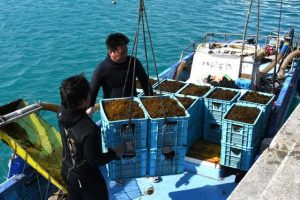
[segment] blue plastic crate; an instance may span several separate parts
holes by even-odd
[[[204,95],[200,97],[201,96],[185,95],[188,97],[194,97],[198,98],[199,109],[199,113],[200,121],[199,126],[200,132],[199,130],[198,135],[194,135],[195,139],[190,139],[193,141],[198,140],[196,139],[201,138],[203,137],[203,133],[204,115],[204,98],[215,88],[212,86],[207,85],[211,88],[204,94]],[[184,94],[180,94],[184,89],[188,87],[191,83],[189,83],[186,85],[177,92],[178,95],[182,95]],[[189,122],[189,130],[188,132],[193,131],[194,128],[190,126],[190,124],[193,122]],[[202,86],[207,86],[205,85],[200,85],[192,83],[195,85]],[[190,113],[189,110],[188,112]],[[189,145],[189,142],[188,143]]]
[[[226,113],[232,104],[236,102],[241,93],[240,90],[228,88],[216,87],[214,89],[210,91],[204,99],[204,119],[207,120],[215,120],[222,121],[223,119],[224,114]],[[218,99],[214,99],[207,97],[217,89],[219,89],[233,91],[237,92],[237,94],[229,101]]]
[[[256,92],[257,93],[261,95],[267,96],[270,97],[270,100],[265,104],[256,103],[243,100],[242,99],[247,92],[252,92],[249,90],[248,89],[245,93],[238,98],[238,102],[250,105],[253,105],[259,108],[263,111],[262,113],[263,117],[262,121],[263,125],[261,137],[264,137],[264,135],[266,131],[268,124],[268,120],[272,110],[274,101],[275,101],[275,95],[273,94],[268,93]]]
[[[163,80],[159,78],[159,82],[158,82],[156,77],[148,77],[150,78],[157,81],[157,82],[152,85],[153,90],[159,83],[160,83],[164,81],[165,80]],[[139,97],[144,96],[144,92],[142,88],[138,88],[136,89],[138,94],[137,97]]]
[[[185,95],[185,96],[193,98],[195,97],[198,98],[199,103],[200,115],[200,116],[202,115],[203,117],[204,103],[204,99],[214,88],[213,86],[209,86],[210,88],[204,95],[200,97],[201,96]],[[180,92],[181,92],[191,84],[189,83],[187,84],[176,93],[176,94],[180,95],[184,95],[185,94],[180,94]],[[196,85],[198,84],[193,84]],[[197,85],[200,86],[202,85]],[[203,84],[202,86],[204,86]]]
[[[164,151],[161,149],[150,149],[149,154],[149,155],[148,176],[157,176],[170,175],[183,173],[184,169],[184,160],[186,151],[186,147],[173,147],[171,150],[175,152],[175,156],[171,160],[166,158],[166,157],[162,152]]]
[[[157,86],[159,84],[157,80],[157,77],[151,77],[150,75],[149,80],[152,80],[156,82],[153,84],[152,83],[152,88],[156,88],[154,87]],[[135,88],[140,89],[142,90],[141,84],[138,88],[138,86]],[[159,82],[162,82],[164,80],[159,79]],[[137,79],[136,79],[137,81],[139,80]]]
[[[150,114],[146,111],[149,119],[148,122],[148,148],[152,149],[155,148],[161,148],[165,146],[179,146],[186,145],[187,143],[188,120],[190,116],[189,114],[181,104],[175,97],[168,95],[170,96],[163,96],[160,98],[171,98],[178,102],[178,106],[182,107],[185,111],[185,116],[172,117],[162,118],[151,118]],[[141,97],[141,99],[152,98],[154,97]]]
[[[192,96],[200,98],[203,98],[207,96],[215,87],[210,85],[203,85],[192,83],[187,83],[186,85],[176,92],[176,94],[182,94],[180,93],[192,84],[198,86],[207,86],[211,88],[203,95],[201,96],[189,95],[185,95],[188,96]],[[182,95],[184,95],[183,93]]]
[[[222,129],[222,122],[217,120],[206,120],[205,118],[203,128],[203,138],[206,142],[207,141],[220,144],[221,143]]]
[[[174,95],[177,99],[177,97],[184,97],[189,98],[193,100],[193,102],[187,110],[188,114],[189,112],[190,117],[188,120],[187,143],[188,148],[198,139],[199,139],[202,134],[203,114],[200,109],[200,104],[204,102],[199,99],[199,98],[192,96],[185,96],[181,94],[176,94]]]
[[[134,142],[136,149],[145,149],[147,146],[147,128],[148,122],[147,115],[139,99],[134,97],[134,101],[138,103],[140,108],[143,110],[145,118],[135,119],[131,119],[129,127],[129,119],[113,121],[109,121],[104,111],[103,107],[103,103],[113,100],[129,99],[131,98],[117,98],[115,99],[104,99],[100,100],[100,109],[102,128],[102,133],[106,143],[110,147],[114,147],[123,144],[127,142]]]
[[[251,80],[249,79],[241,78],[237,78],[235,81],[235,85],[242,89],[250,89],[252,84],[251,85]]]
[[[262,111],[260,111],[260,112],[256,119],[254,123],[252,124],[226,119],[227,114],[229,113],[231,109],[235,106],[253,107],[256,108],[256,106],[254,105],[239,103],[234,103],[224,116],[224,119],[222,123],[222,138],[221,142],[244,148],[252,148],[255,144],[256,142],[260,140],[261,131],[263,123],[262,122]]]
[[[221,143],[221,159],[220,164],[224,166],[227,166],[233,168],[239,169],[244,171],[248,171],[251,167],[254,161],[255,156],[258,149],[257,146],[258,143],[251,148],[247,148],[241,147],[236,146],[225,143]]]
[[[119,180],[135,178],[141,177],[145,177],[147,174],[147,151],[146,149],[142,149],[140,150],[136,150],[136,155],[133,157],[122,158],[121,160],[114,160],[107,164],[108,168],[108,175],[111,180]]]
[[[195,124],[190,125],[190,123],[188,128],[187,135],[187,148],[190,148],[195,141],[197,140],[197,136],[198,130],[200,126],[199,126]]]
[[[161,91],[166,93],[173,94],[180,90],[181,88],[186,87],[184,86],[188,83],[182,81],[178,81],[171,79],[165,79],[163,80],[158,84],[154,87],[154,91],[159,91],[158,86],[159,88],[159,85],[163,84],[163,83],[168,81],[169,82],[178,82],[182,84],[182,87],[181,87],[177,90],[173,92],[163,90],[162,88]]]

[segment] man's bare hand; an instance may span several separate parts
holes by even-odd
[[[94,112],[94,107],[91,107],[87,109],[86,112],[89,117],[93,117],[92,116]]]
[[[99,104],[95,104],[94,107],[91,107],[86,110],[87,115],[89,115],[89,117],[92,117],[93,113],[96,111],[100,110],[100,105]]]

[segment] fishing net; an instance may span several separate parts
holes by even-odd
[[[58,188],[65,191],[65,187],[60,174],[61,166],[62,147],[61,138],[59,132],[42,118],[38,112],[34,112],[5,125],[0,127],[0,139],[4,141],[8,145],[23,159],[31,166]],[[2,122],[6,120],[4,116],[9,113],[25,107],[27,103],[20,99],[0,107],[0,119]]]

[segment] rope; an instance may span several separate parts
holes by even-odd
[[[142,21],[143,33],[144,45],[144,49],[146,61],[146,66],[147,72],[148,78],[150,74],[149,69],[148,55],[147,50],[146,36],[145,33],[145,24],[144,17],[142,14]],[[150,79],[148,79],[148,90],[150,93],[150,89],[152,86],[150,82]]]
[[[128,81],[130,68],[132,60],[133,55],[136,49],[137,44],[138,40],[137,41],[139,30],[140,20],[141,18],[140,13],[140,9],[139,12],[138,21],[137,23],[135,35],[134,41],[131,54],[130,59],[128,65],[128,69],[126,74],[125,83],[123,88],[122,95],[123,97],[125,94],[125,89]],[[131,96],[133,96],[133,91],[131,91]],[[134,82],[134,78],[132,82],[132,86]],[[135,57],[134,62],[136,62],[136,58]],[[135,76],[135,74],[133,74],[133,79]]]
[[[150,30],[149,28],[147,16],[146,9],[144,8],[145,17],[146,25],[148,33],[149,40],[152,54],[156,76],[158,83],[159,84],[158,72],[157,67],[154,51],[153,43],[152,42]],[[161,89],[158,85],[159,93],[160,94],[159,97],[160,101],[163,108],[163,111],[165,123],[167,122],[166,110],[164,104],[162,100],[162,94]]]
[[[279,18],[278,25],[277,40],[277,44],[275,58],[275,64],[273,72],[273,80],[272,78],[273,83],[272,87],[273,91],[272,91],[274,94],[275,82],[276,71],[277,61],[278,63],[277,59],[279,51],[279,41],[280,37],[279,39],[280,35],[279,36],[280,32],[281,20],[282,12],[282,0],[281,1],[280,9]]]
[[[26,164],[24,162],[23,166],[22,173],[23,174],[25,175],[24,171],[25,173],[25,170]],[[16,157],[14,156],[17,155],[15,151],[14,154],[12,158]],[[22,179],[22,183],[24,186],[24,179]],[[27,154],[26,155],[27,157]]]
[[[130,109],[129,122],[129,126],[131,123],[131,121],[133,109],[133,96],[135,80],[136,61],[137,53],[138,40],[139,30],[141,18],[141,7],[139,10],[139,14],[137,27],[135,35],[135,46],[132,48],[134,48],[132,54],[134,53],[134,61],[133,72],[131,88],[131,96]]]
[[[38,185],[40,197],[41,200],[43,200],[41,188],[39,180],[38,173],[36,173],[36,177]]]
[[[49,189],[50,183],[49,179],[50,181],[50,177],[48,177],[48,182],[46,191],[45,196],[45,198],[43,199],[47,200]]]
[[[125,88],[127,84],[129,76],[129,69],[131,65],[131,60],[134,53],[134,61],[133,74],[131,95],[130,114],[129,123],[130,125],[132,115],[133,99],[133,92],[135,80],[136,59],[137,53],[137,47],[138,43],[139,31],[141,20],[142,22],[142,26],[144,43],[145,57],[146,57],[147,67],[148,77],[149,75],[148,58],[147,49],[145,24],[148,34],[148,36],[150,44],[151,51],[155,69],[157,79],[159,82],[158,74],[153,45],[150,32],[147,16],[146,9],[144,4],[144,0],[140,0],[139,8],[139,12],[137,25],[135,34],[134,43],[129,63],[128,70],[126,76],[125,83],[122,94],[124,95],[125,93]],[[162,100],[162,95],[160,87],[159,86],[159,90],[160,94],[159,97],[163,108],[165,121],[166,123],[166,112],[165,107]],[[151,86],[150,81],[148,81],[149,92]]]
[[[128,65],[128,69],[126,74],[125,83],[123,88],[122,95],[123,96],[125,95],[125,91],[128,81],[129,77],[129,73],[131,68],[132,57],[134,59],[132,76],[131,91],[130,101],[129,118],[129,122],[127,127],[125,127],[126,134],[130,131],[132,138],[132,142],[135,143],[134,131],[132,127],[131,126],[132,121],[133,105],[134,102],[132,101],[134,100],[133,96],[135,81],[136,62],[138,41],[139,30],[142,13],[142,2],[140,2],[138,17],[138,21],[137,23],[133,46],[130,58]]]
[[[156,76],[158,82],[159,84],[159,80],[157,66],[155,56],[154,49],[151,37],[151,35],[148,22],[147,15],[145,7],[144,8],[145,18],[147,30],[148,30],[148,34],[151,50],[153,60],[154,64],[154,65]],[[162,96],[161,86],[160,88],[158,84],[159,93],[159,97],[158,97],[162,106],[163,110],[164,120],[164,124],[165,124],[163,128],[163,139],[165,134],[166,134],[165,129],[168,129],[167,121],[166,108],[165,108]],[[171,135],[169,132],[169,141],[171,146]],[[164,143],[164,138],[163,141]],[[150,83],[149,85],[151,85]]]

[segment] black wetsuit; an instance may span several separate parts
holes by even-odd
[[[93,74],[91,81],[91,101],[90,106],[94,106],[100,87],[104,88],[103,89],[103,98],[115,98],[126,97],[131,96],[132,83],[134,63],[134,59],[132,56],[130,69],[127,82],[126,81],[126,76],[128,68],[130,57],[129,55],[124,63],[117,63],[113,62],[108,54],[107,57],[98,65]],[[148,87],[148,77],[142,65],[138,59],[136,59],[135,71],[134,82],[134,90],[133,95],[135,96],[137,95],[136,88],[136,77],[138,78],[144,91],[147,96],[153,95],[152,87]],[[123,94],[122,95],[125,82],[126,86]]]
[[[117,158],[114,152],[110,150],[106,153],[102,153],[101,132],[99,128],[87,115],[84,110],[67,110],[63,108],[58,112],[58,122],[62,139],[63,148],[62,177],[66,184],[69,195],[69,199],[108,199],[108,190],[104,179],[99,169],[99,165],[104,165],[112,160],[117,159]],[[70,144],[74,146],[70,148]],[[76,149],[74,154],[74,147]],[[74,162],[76,166],[74,169]],[[73,151],[73,156],[71,155]]]

